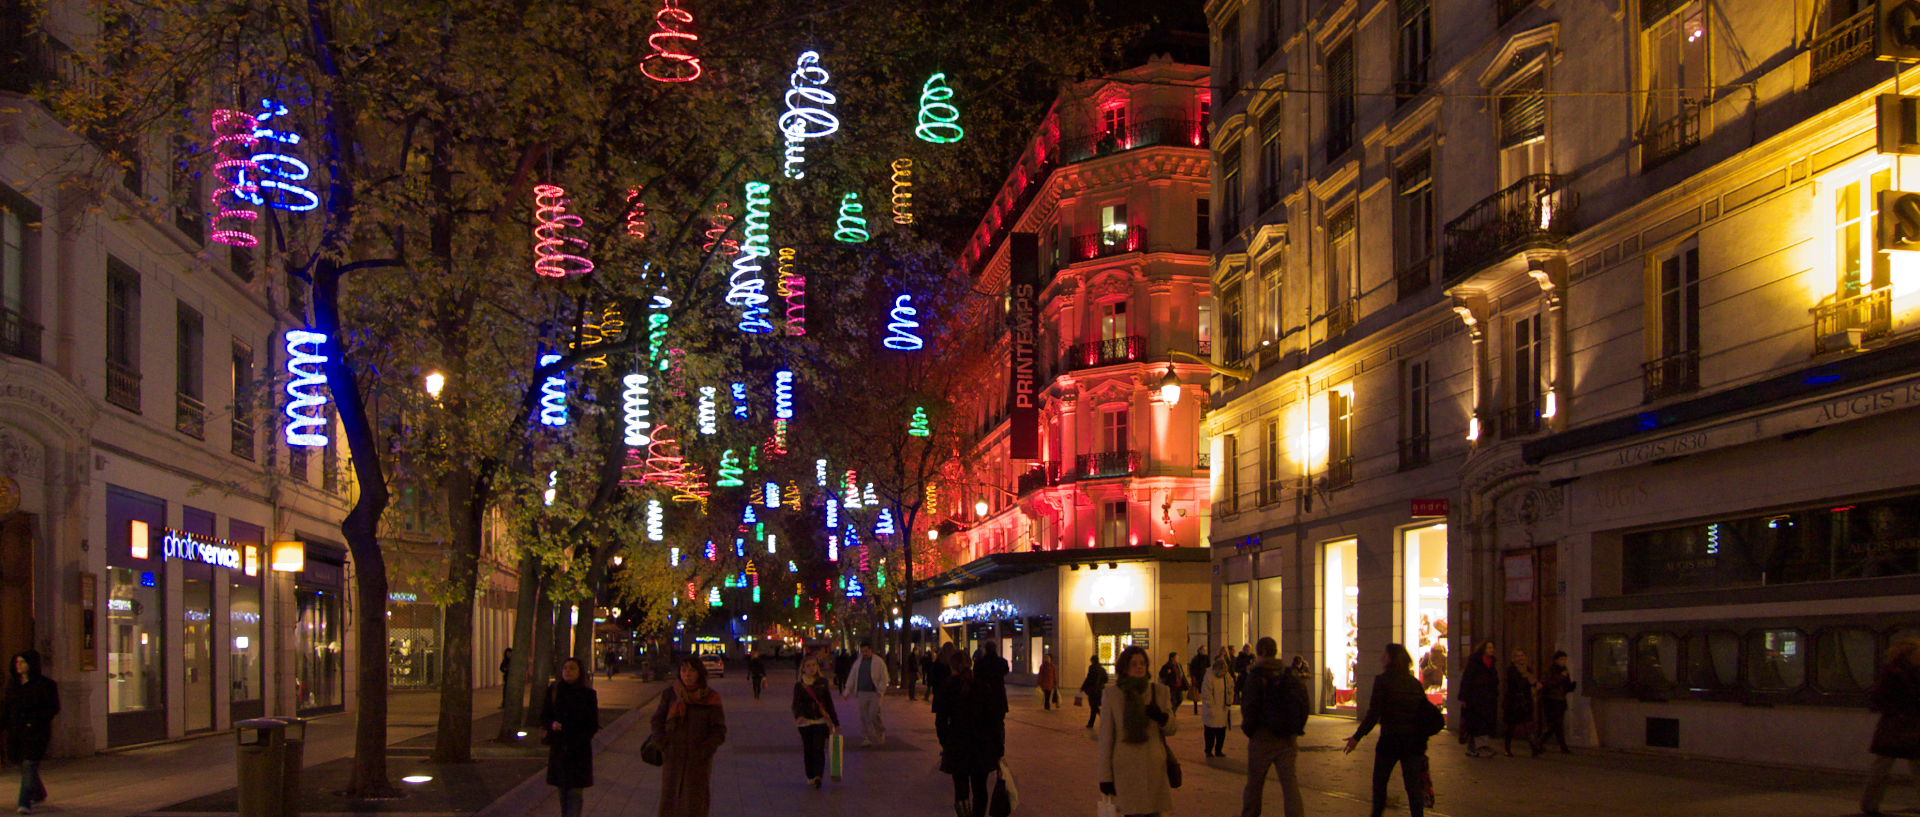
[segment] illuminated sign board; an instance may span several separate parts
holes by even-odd
[[[229,540],[171,529],[163,529],[163,559],[178,559],[203,563],[233,569],[240,569],[242,565],[242,552],[239,546]]]

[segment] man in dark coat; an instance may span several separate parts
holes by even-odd
[[[1468,755],[1473,756],[1493,756],[1492,737],[1497,731],[1500,701],[1500,688],[1496,654],[1492,641],[1484,641],[1465,661],[1459,697],[1462,709],[1462,736],[1468,744]]]
[[[579,659],[569,658],[562,664],[561,679],[549,684],[544,700],[541,720],[548,732],[545,741],[549,747],[548,783],[559,789],[562,817],[578,817],[583,811],[583,788],[593,786],[592,738],[599,728],[597,694],[586,682],[586,670]]]
[[[61,711],[56,684],[41,674],[41,659],[37,651],[30,649],[14,655],[3,704],[0,702],[0,725],[6,729],[7,757],[22,768],[18,801],[19,813],[31,813],[34,804],[46,799],[47,794],[39,776],[39,765],[44,760],[51,738],[51,721]]]
[[[1091,733],[1100,713],[1104,692],[1109,680],[1108,672],[1100,663],[1098,653],[1091,655],[1088,671],[1079,689],[1085,697],[1090,710],[1089,720],[1085,728]]]
[[[939,769],[953,777],[957,815],[964,817],[985,817],[988,806],[987,777],[997,768],[1004,751],[1004,691],[998,700],[971,665],[971,661],[964,652],[954,652],[949,659],[950,675],[933,694],[936,735],[941,748]]]
[[[1210,657],[1206,649],[1201,649],[1196,651],[1188,666],[1188,676],[1194,690],[1198,690],[1205,679],[1210,665]],[[1200,698],[1198,694],[1191,695],[1196,715],[1200,710]]]

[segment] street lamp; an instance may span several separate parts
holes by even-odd
[[[937,542],[939,538],[939,531],[936,529],[929,529],[927,532],[927,537],[929,541]]]
[[[977,516],[983,517],[987,515],[990,510],[990,504],[984,500],[977,500],[973,506]]]
[[[1162,400],[1170,406],[1176,406],[1180,402],[1184,386],[1169,362],[1166,374],[1159,384],[1159,389]]]
[[[446,378],[442,373],[435,371],[428,373],[425,377],[425,389],[429,396],[436,400],[440,398],[445,385]]]

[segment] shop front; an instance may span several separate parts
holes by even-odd
[[[299,538],[306,543],[306,566],[297,576],[294,589],[296,616],[292,641],[296,710],[300,715],[319,714],[341,711],[344,707],[344,662],[343,641],[345,602],[345,547],[302,532]]]
[[[403,590],[389,592],[387,603],[390,687],[396,689],[420,689],[436,687],[440,676],[441,642],[444,619],[442,608],[430,601],[422,601],[417,593]]]
[[[160,555],[166,520],[166,501],[118,486],[109,486],[107,493],[106,650],[107,745],[113,747],[165,739],[168,735],[167,714],[165,595],[162,582],[165,567]]]

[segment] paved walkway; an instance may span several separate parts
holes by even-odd
[[[1628,815],[1639,817],[1714,817],[1756,815],[1771,817],[1839,817],[1856,813],[1859,777],[1597,751],[1470,760],[1444,732],[1430,750],[1441,817],[1570,817]],[[888,745],[877,749],[859,748],[858,718],[850,704],[842,707],[848,737],[845,780],[815,792],[804,785],[797,737],[789,715],[792,673],[775,671],[763,700],[752,701],[743,677],[716,682],[726,702],[730,736],[716,760],[712,817],[897,815],[901,817],[952,817],[950,778],[936,773],[937,747],[926,703],[887,698]],[[1022,800],[1017,815],[1093,817],[1096,805],[1095,748],[1083,728],[1087,710],[1040,711],[1036,693],[1015,687],[1008,727],[1008,752],[1016,770]],[[1340,740],[1354,728],[1352,720],[1315,717],[1303,739],[1299,773],[1310,816],[1362,817],[1368,813],[1372,740],[1351,756],[1339,753]],[[1199,723],[1190,706],[1183,708],[1172,746],[1185,765],[1186,785],[1175,793],[1176,817],[1237,815],[1244,778],[1245,738],[1230,731],[1227,759],[1201,761]],[[595,764],[599,783],[585,795],[588,815],[629,817],[653,814],[659,798],[659,770],[642,764],[637,754],[648,728],[643,722],[610,743]],[[1900,786],[1890,795],[1888,808],[1910,809],[1917,805],[1912,787]],[[1280,815],[1278,785],[1268,782],[1266,815]],[[557,800],[548,795],[530,814],[558,815]],[[1402,798],[1395,796],[1394,808],[1404,815]]]

